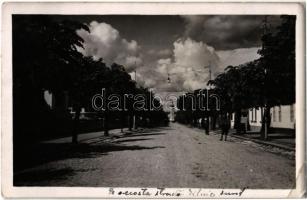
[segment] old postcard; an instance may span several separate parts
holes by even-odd
[[[49,198],[64,197],[77,198],[220,198],[268,198],[303,197],[305,190],[305,63],[304,6],[298,3],[165,3],[123,3],[67,3],[33,3],[3,3],[2,23],[2,189],[4,197]]]

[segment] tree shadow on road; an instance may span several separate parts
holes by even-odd
[[[73,176],[75,173],[73,169],[69,167],[65,168],[59,169],[50,168],[52,169],[45,169],[35,170],[21,173],[17,175],[14,175],[13,184],[15,186],[50,186],[51,183],[55,184],[59,181],[66,180],[69,176]]]
[[[161,135],[165,135],[167,133],[162,132],[158,132],[154,133],[155,132],[152,132],[148,133],[144,133],[130,134],[126,134],[122,136],[118,137],[119,138],[134,137],[149,136]]]
[[[90,144],[82,143],[78,144],[64,143],[42,143],[40,144],[32,145],[31,147],[25,148],[21,151],[20,148],[18,152],[14,152],[14,172],[18,171],[39,165],[41,165],[49,162],[62,160],[75,158],[79,159],[88,158],[93,158],[105,155],[109,152],[118,151],[125,151],[146,150],[150,150],[158,148],[166,148],[162,146],[145,147],[147,146],[132,145],[114,144],[108,143]]]
[[[115,143],[121,143],[132,142],[141,141],[152,140],[155,138],[137,138],[135,139],[122,139],[124,140],[120,139],[113,142]]]
[[[159,132],[164,131],[173,130],[173,128],[167,127],[157,127],[153,128],[145,128],[141,130],[138,130],[141,132],[139,132],[140,134],[144,133],[148,133]],[[129,132],[132,133],[134,132]]]

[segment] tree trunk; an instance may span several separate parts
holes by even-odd
[[[209,134],[210,120],[210,118],[209,113],[208,115],[207,113],[206,119],[205,132],[208,136]]]
[[[239,134],[241,133],[241,110],[237,110],[235,113],[235,117],[234,128],[236,129],[236,133]]]
[[[134,127],[132,127],[136,130],[138,127],[138,117],[135,113],[133,120],[134,118]]]
[[[108,125],[109,119],[108,113],[106,111],[104,118],[104,136],[109,136],[109,129]]]
[[[215,130],[216,128],[217,115],[214,111],[214,113],[212,117],[212,130]]]
[[[133,123],[133,115],[129,114],[128,116],[129,130],[130,131],[132,131]]]
[[[269,132],[270,128],[271,120],[270,108],[269,106],[265,106],[262,118],[261,134],[261,138],[264,140],[268,140],[268,135],[270,131]]]
[[[79,130],[80,118],[81,106],[76,106],[75,117],[74,116],[73,126],[72,139],[72,143],[77,144],[78,142],[78,134]]]
[[[108,127],[109,123],[109,114],[108,103],[107,98],[108,100],[108,90],[105,91],[106,99],[105,97],[105,102],[104,102],[106,106],[105,107],[104,123],[104,136],[109,136],[109,125]]]
[[[251,129],[250,123],[249,120],[250,120],[249,117],[249,109],[247,112],[247,124],[246,128],[247,126],[247,131],[250,131]]]
[[[123,131],[125,124],[125,114],[123,111],[121,114],[121,133],[125,132]]]

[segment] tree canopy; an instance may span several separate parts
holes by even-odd
[[[15,122],[24,127],[30,124],[35,126],[35,118],[25,118],[29,114],[33,115],[40,119],[44,118],[42,115],[42,110],[49,111],[43,98],[44,91],[49,90],[55,97],[55,102],[59,105],[60,99],[64,92],[69,95],[69,104],[73,107],[76,112],[75,119],[79,120],[81,107],[85,107],[91,111],[91,98],[105,88],[107,92],[107,98],[110,93],[122,95],[127,94],[144,94],[147,98],[150,93],[146,88],[138,88],[135,82],[126,71],[124,66],[115,63],[111,66],[107,66],[102,59],[96,59],[82,55],[77,49],[83,48],[83,39],[77,34],[77,30],[82,29],[89,31],[87,25],[78,22],[63,20],[65,21],[55,20],[47,15],[13,15],[13,75]],[[135,112],[131,106],[135,100],[133,99],[128,102],[128,112],[124,111],[121,113],[125,116],[133,114],[144,115],[144,112]],[[117,116],[118,112],[113,112],[109,111],[101,112],[97,111],[98,115],[102,114],[104,118]],[[157,115],[157,119],[163,119],[164,111],[160,110],[153,112],[149,110],[146,115]],[[154,101],[148,103],[160,103]],[[67,112],[63,110],[60,112]]]

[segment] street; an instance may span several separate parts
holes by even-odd
[[[192,128],[176,123],[171,123],[169,127],[146,129],[142,132],[128,135],[115,136],[111,139],[105,139],[98,137],[83,141],[87,144],[78,144],[81,146],[73,156],[68,152],[63,156],[18,172],[14,178],[14,185],[19,186],[80,186],[103,187],[177,187],[220,188],[253,188],[282,189],[295,187],[295,161],[284,156],[264,150],[255,144],[251,145],[247,142],[229,136],[227,141],[220,141],[218,134],[211,132],[210,135],[205,135],[204,131],[196,128]]]

